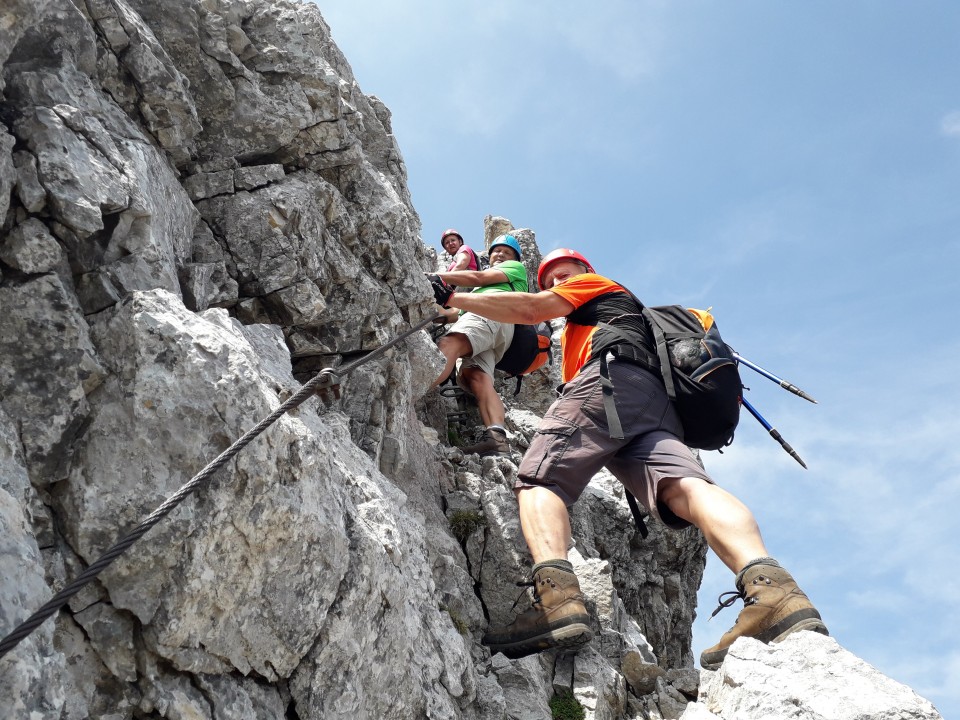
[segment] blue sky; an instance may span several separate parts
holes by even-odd
[[[842,645],[935,703],[945,718],[960,718],[960,538],[960,470],[957,303],[960,238],[960,6],[952,2],[619,1],[588,4],[554,0],[453,2],[326,0],[319,5],[364,92],[379,96],[390,109],[426,242],[437,248],[441,230],[453,226],[481,246],[483,216],[501,215],[536,232],[541,250],[573,246],[649,303],[712,307],[723,335],[741,354],[803,388],[820,402],[813,406],[744,368],[749,398],[810,465],[804,471],[747,415],[731,448],[704,456],[711,474],[753,508],[770,549],[798,577]],[[730,573],[711,555],[699,599],[701,615],[695,626],[696,655],[733,624],[734,609],[706,622],[718,594],[732,588]]]

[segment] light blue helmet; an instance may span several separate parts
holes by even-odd
[[[504,245],[511,248],[516,252],[518,261],[522,259],[522,251],[519,243],[513,235],[505,234],[497,237],[491,244],[489,250],[492,251],[495,246]]]

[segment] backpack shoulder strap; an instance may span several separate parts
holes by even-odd
[[[667,391],[668,397],[672,400],[676,400],[676,389],[673,381],[672,370],[665,336],[663,331],[652,312],[636,296],[630,289],[618,282],[617,284],[626,291],[638,306],[654,337],[656,353],[659,364],[659,369]]]
[[[669,398],[672,400],[676,399],[676,393],[666,340],[664,333],[662,329],[648,308],[644,306],[641,310],[642,315],[646,320],[654,336],[657,355],[659,360],[660,370],[666,389]]]
[[[478,255],[475,250],[471,246],[467,246],[472,256],[472,261],[475,270],[480,270],[480,260]]]

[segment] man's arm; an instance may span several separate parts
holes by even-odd
[[[483,287],[501,283],[508,282],[508,277],[504,271],[494,268],[490,268],[485,270],[460,270],[438,273],[439,277],[447,283],[459,287]]]
[[[438,306],[437,314],[441,317],[434,321],[439,324],[454,324],[459,318],[459,310],[455,308],[442,308]]]
[[[572,303],[553,292],[543,291],[535,294],[512,292],[455,293],[446,301],[449,306],[473,313],[495,321],[525,324],[532,324],[568,315],[576,308]]]

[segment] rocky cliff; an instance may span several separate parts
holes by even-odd
[[[8,633],[320,369],[354,361],[433,313],[424,273],[438,260],[424,245],[386,106],[361,92],[316,6],[281,0],[3,0],[0,20],[0,636]],[[478,641],[489,622],[505,621],[529,567],[510,489],[516,462],[462,455],[449,442],[470,429],[471,408],[429,390],[441,358],[425,330],[343,377],[340,399],[312,399],[280,419],[0,661],[0,707],[4,718],[478,718],[858,717],[938,718],[933,706],[854,659],[830,638],[807,636],[773,648],[744,642],[716,674],[694,670],[690,631],[706,547],[696,530],[638,538],[618,484],[602,473],[574,509],[574,560],[597,618],[596,639],[576,656],[547,654],[515,661],[490,654]],[[550,396],[551,378],[530,377],[508,417],[517,460]],[[533,231],[518,229],[532,271],[539,256]],[[490,217],[486,236],[511,228],[508,220]]]

